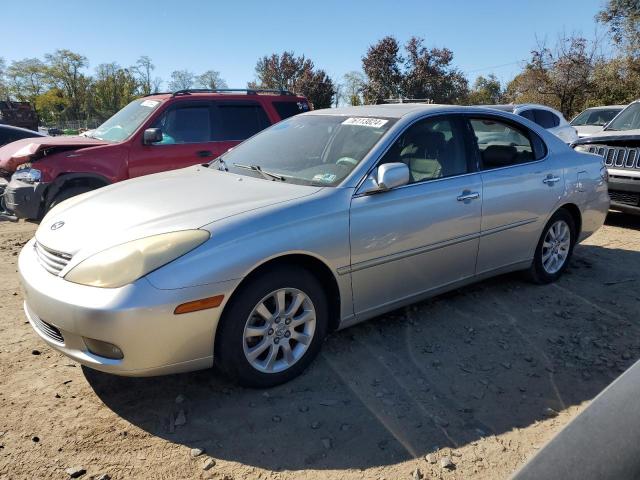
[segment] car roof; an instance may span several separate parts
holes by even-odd
[[[454,112],[461,113],[477,113],[481,112],[488,113],[495,112],[496,110],[511,113],[512,109],[505,108],[506,106],[485,106],[481,105],[475,106],[468,106],[437,104],[409,103],[404,103],[400,104],[387,104],[356,106],[350,106],[335,108],[329,108],[310,111],[302,115],[326,115],[349,116],[375,117],[394,118],[398,119],[423,112],[438,113],[449,113]]]
[[[584,111],[591,110],[612,109],[616,108],[618,109],[622,109],[626,107],[626,105],[602,105],[604,106],[589,107],[584,110]]]
[[[20,127],[12,126],[13,125],[0,124],[0,128],[4,130],[10,130],[15,132],[19,132],[27,134],[32,134],[32,136],[46,136],[41,133],[36,131]]]
[[[257,97],[266,98],[270,100],[287,101],[296,101],[307,100],[304,96],[299,95],[288,92],[267,91],[255,90],[242,90],[228,89],[230,90],[210,91],[199,91],[195,90],[187,91],[169,92],[155,93],[140,98],[163,101],[172,98],[190,98],[213,97],[222,97],[236,100],[249,98],[254,99]]]

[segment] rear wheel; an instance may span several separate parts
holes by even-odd
[[[234,380],[243,385],[264,388],[285,382],[299,375],[318,353],[327,330],[328,312],[326,296],[318,280],[307,270],[289,266],[261,274],[242,286],[226,307],[216,337],[216,360],[223,371]]]
[[[551,218],[546,225],[537,246],[532,264],[527,273],[529,277],[533,282],[541,284],[551,283],[559,278],[566,269],[570,260],[577,237],[577,233],[574,220],[570,213],[563,209],[559,209]]]

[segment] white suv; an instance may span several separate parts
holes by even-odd
[[[546,106],[538,104],[509,104],[507,105],[485,105],[484,107],[510,112],[524,117],[534,122],[548,130],[569,145],[578,139],[578,135],[576,129],[570,125],[560,112],[556,110]]]

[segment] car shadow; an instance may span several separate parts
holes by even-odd
[[[391,313],[334,334],[327,339],[321,355],[302,376],[287,384],[264,391],[238,388],[212,370],[154,378],[123,378],[84,369],[85,377],[101,400],[115,413],[140,428],[167,441],[204,449],[215,458],[278,471],[282,470],[363,468],[395,464],[446,446],[462,446],[477,439],[526,427],[547,417],[551,409],[559,411],[591,399],[640,356],[637,340],[640,331],[637,313],[640,252],[625,249],[579,245],[567,274],[556,284],[541,286],[528,284],[515,273],[485,281]]]
[[[634,215],[618,212],[610,211],[607,216],[606,221],[607,226],[608,225],[637,230],[640,230],[640,215]]]

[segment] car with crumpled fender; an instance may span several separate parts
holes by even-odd
[[[20,254],[18,265],[25,296],[24,311],[35,332],[54,349],[91,368],[122,375],[139,376],[166,374],[216,366],[240,384],[261,387],[276,385],[299,375],[318,353],[327,334],[416,301],[497,274],[521,270],[536,283],[554,282],[566,270],[575,244],[591,235],[602,225],[609,205],[605,172],[600,157],[576,152],[537,124],[513,114],[475,107],[402,104],[327,109],[301,114],[270,127],[209,163],[126,181],[69,199],[51,210]]]

